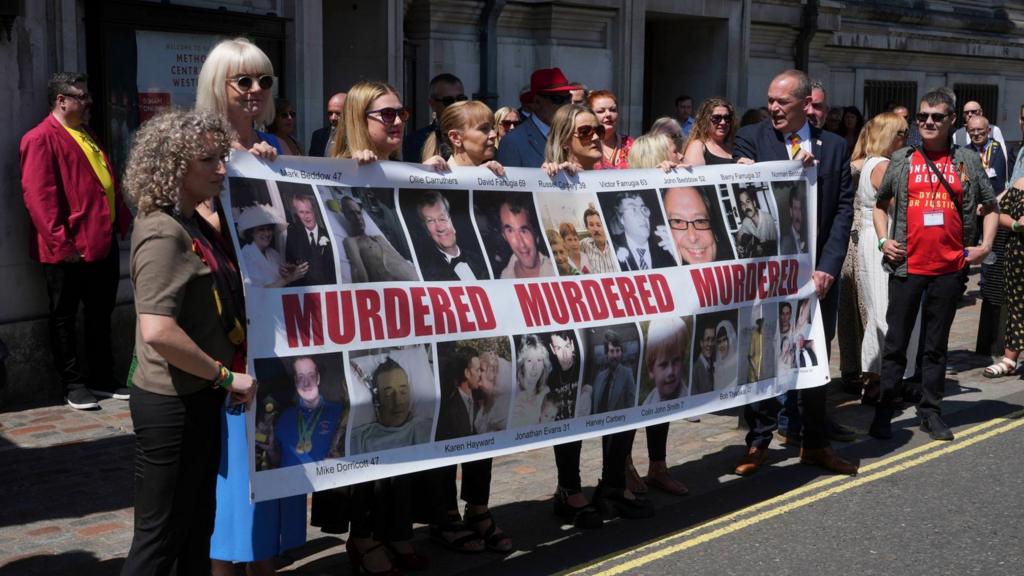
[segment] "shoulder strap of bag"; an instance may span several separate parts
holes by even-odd
[[[921,148],[915,147],[915,151],[919,152],[931,170],[938,178],[943,187],[947,193],[951,201],[957,209],[958,214],[962,212],[959,200],[953,191],[951,186],[934,163]],[[953,159],[954,150],[950,149],[951,163]]]

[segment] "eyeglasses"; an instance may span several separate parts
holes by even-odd
[[[500,125],[507,131],[513,130],[516,127],[522,123],[522,121],[512,120],[501,120]]]
[[[396,119],[400,118],[402,122],[407,121],[410,115],[409,110],[403,107],[399,108],[393,108],[389,107],[370,111],[366,113],[366,117],[372,117],[379,120],[386,125],[394,124]],[[378,117],[374,117],[375,113]]]
[[[72,98],[80,102],[91,102],[92,98],[91,94],[87,92],[80,94],[63,93],[62,95],[68,98]]]
[[[456,102],[465,101],[469,98],[464,94],[459,94],[454,96],[446,96],[442,98],[436,98],[431,95],[431,99],[437,102],[439,102],[445,107],[450,106]]]
[[[559,106],[567,104],[571,101],[571,95],[566,93],[540,93],[538,95],[546,99],[555,105]]]
[[[943,113],[925,113],[921,112],[916,114],[916,121],[919,123],[926,123],[930,118],[933,123],[940,123],[944,121],[951,114]]]
[[[650,209],[646,205],[634,203],[629,203],[623,202],[620,206],[620,211],[624,213],[631,211],[638,214],[642,215],[644,217],[649,217],[651,213]]]
[[[242,92],[250,92],[256,84],[263,90],[270,90],[274,84],[274,77],[270,75],[262,75],[258,77],[247,75],[239,75],[228,79],[229,82]]]
[[[978,109],[964,110],[964,116],[980,115],[982,111],[980,108]]]
[[[286,111],[278,114],[279,117],[284,118],[296,118],[298,114],[294,111]]]
[[[710,120],[712,124],[731,123],[734,117],[730,114],[721,115],[717,114],[710,115]]]
[[[592,139],[595,133],[599,138],[603,138],[606,132],[605,126],[599,124],[597,125],[585,125],[577,127],[574,132],[575,136],[581,140],[588,140]]]
[[[675,218],[669,218],[668,221],[670,228],[677,230],[686,230],[691,227],[696,230],[707,230],[711,229],[711,220],[706,218],[699,218],[695,220],[687,220]]]

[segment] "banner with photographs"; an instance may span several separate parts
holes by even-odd
[[[253,499],[279,498],[650,425],[742,405],[792,389],[823,385],[829,378],[812,279],[816,234],[815,173],[794,162],[704,167],[667,173],[655,170],[596,171],[550,178],[540,170],[510,168],[502,178],[483,168],[461,168],[441,174],[419,165],[385,162],[361,166],[349,161],[284,156],[269,164],[245,153],[233,153],[224,200],[246,287],[249,367],[259,382],[258,396],[247,417]]]

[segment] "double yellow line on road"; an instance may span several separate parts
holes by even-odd
[[[777,496],[693,527],[647,543],[637,548],[607,556],[596,561],[570,570],[565,575],[611,576],[630,572],[650,563],[730,534],[821,500],[884,478],[970,446],[1024,425],[1024,410],[1006,416],[990,420],[957,433],[957,440],[953,443],[934,441],[861,467],[857,477],[830,476]]]

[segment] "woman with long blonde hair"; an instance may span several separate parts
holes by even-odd
[[[714,97],[706,100],[701,104],[685,147],[684,162],[690,165],[734,164],[732,157],[733,141],[736,129],[735,109],[725,98]]]
[[[872,216],[878,190],[893,153],[906,145],[908,126],[902,117],[894,113],[886,112],[873,117],[864,127],[854,148],[850,163],[861,168],[856,195],[857,212],[854,220],[859,229],[855,251],[857,296],[864,313],[864,333],[860,348],[860,370],[864,387],[864,402],[870,404],[876,401],[881,368],[881,345],[887,332],[886,311],[888,307],[888,276],[882,268]],[[913,359],[916,355],[914,350],[908,350],[908,373],[914,372]],[[911,347],[916,349],[916,337],[911,339]]]

